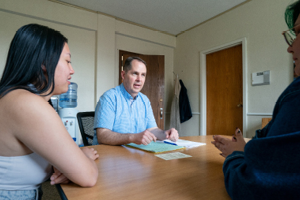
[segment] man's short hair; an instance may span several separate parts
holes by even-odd
[[[146,62],[142,59],[138,57],[128,57],[125,62],[124,67],[123,65],[123,70],[127,73],[130,69],[131,71],[132,66],[131,64],[133,60],[137,60],[145,64],[146,67]]]

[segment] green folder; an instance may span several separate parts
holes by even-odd
[[[173,145],[162,142],[153,142],[153,140],[150,144],[146,145],[140,144],[142,145],[138,145],[134,143],[132,143],[126,144],[126,146],[135,148],[150,152],[157,153],[165,152],[170,151],[186,148],[182,146]]]

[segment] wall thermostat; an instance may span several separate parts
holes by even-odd
[[[262,85],[269,85],[270,83],[270,70],[267,71],[259,72],[252,73],[252,84],[253,86]]]

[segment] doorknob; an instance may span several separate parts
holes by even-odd
[[[241,103],[236,106],[238,107],[243,107],[243,104]]]
[[[160,119],[163,119],[163,108],[160,108]]]

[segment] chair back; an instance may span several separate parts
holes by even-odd
[[[94,116],[95,112],[93,111],[89,112],[81,112],[77,113],[77,117],[78,123],[82,138],[84,146],[91,146],[93,141],[94,131]]]

